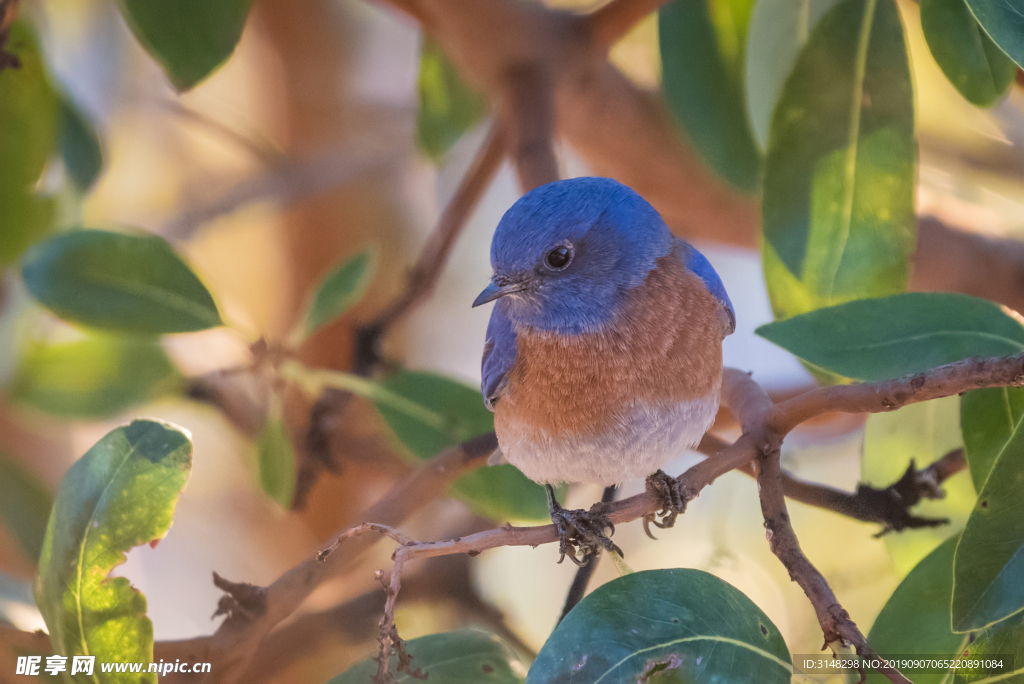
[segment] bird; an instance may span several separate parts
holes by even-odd
[[[561,553],[581,565],[599,546],[622,553],[602,531],[615,529],[607,518],[596,511],[566,511],[556,502],[553,483],[596,483],[610,487],[640,476],[663,500],[661,528],[670,526],[685,507],[687,495],[661,468],[668,460],[697,444],[713,423],[720,402],[723,339],[735,330],[736,313],[719,275],[704,256],[688,242],[673,235],[658,212],[634,190],[609,178],[585,177],[552,182],[527,192],[507,210],[495,229],[490,254],[493,277],[471,306],[495,302],[487,329],[482,359],[482,395],[493,416],[499,449],[490,462],[510,462],[531,479],[546,486],[550,514],[559,532]]]

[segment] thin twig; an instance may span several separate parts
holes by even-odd
[[[876,488],[860,483],[854,493],[797,478],[783,469],[781,473],[783,492],[786,498],[830,511],[858,520],[882,525],[880,535],[893,531],[936,526],[949,522],[944,519],[925,518],[912,515],[909,510],[923,499],[937,499],[945,496],[939,487],[949,478],[965,469],[967,464],[963,449],[958,447],[920,471],[912,464],[901,478],[886,488]],[[712,457],[728,444],[708,433],[695,449],[699,452]],[[757,479],[753,464],[747,464],[737,470]]]
[[[452,198],[442,214],[435,229],[410,273],[405,289],[375,319],[358,330],[354,364],[356,371],[365,374],[379,361],[379,342],[390,328],[431,293],[458,237],[470,215],[489,186],[508,150],[509,140],[506,126],[499,122],[494,124]]]
[[[349,539],[368,531],[376,532],[393,540],[402,545],[411,544],[415,543],[412,539],[396,529],[388,526],[374,523],[364,523],[346,531],[337,537],[331,545],[318,553],[317,559],[323,561],[343,543]]]

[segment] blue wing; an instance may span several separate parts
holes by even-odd
[[[708,290],[722,306],[726,324],[724,334],[728,335],[735,331],[736,320],[735,311],[730,299],[719,276],[705,256],[684,240],[677,238],[683,247],[682,254],[685,266],[691,271],[700,277]]]
[[[517,351],[516,334],[509,319],[505,314],[503,303],[499,301],[493,309],[487,331],[482,360],[482,392],[485,404],[490,410],[494,411],[494,402],[504,393],[507,377],[515,362]]]

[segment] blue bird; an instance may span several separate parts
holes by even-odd
[[[735,313],[721,280],[706,258],[686,241],[673,236],[656,210],[635,192],[611,178],[578,178],[540,186],[520,198],[499,221],[491,246],[492,281],[473,303],[473,307],[496,300],[488,326],[482,364],[482,391],[486,405],[494,412],[500,456],[536,482],[547,484],[552,517],[562,537],[561,550],[578,563],[577,549],[586,557],[598,544],[619,551],[602,532],[612,525],[596,513],[560,509],[550,484],[590,482],[608,486],[641,476],[665,499],[666,527],[687,503],[675,480],[659,470],[666,461],[698,443],[713,421],[719,405],[722,370],[722,340],[735,329]]]

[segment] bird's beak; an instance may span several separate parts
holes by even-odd
[[[473,302],[472,307],[476,307],[512,293],[521,291],[526,289],[526,283],[519,281],[506,282],[501,284],[493,280],[480,294]]]

